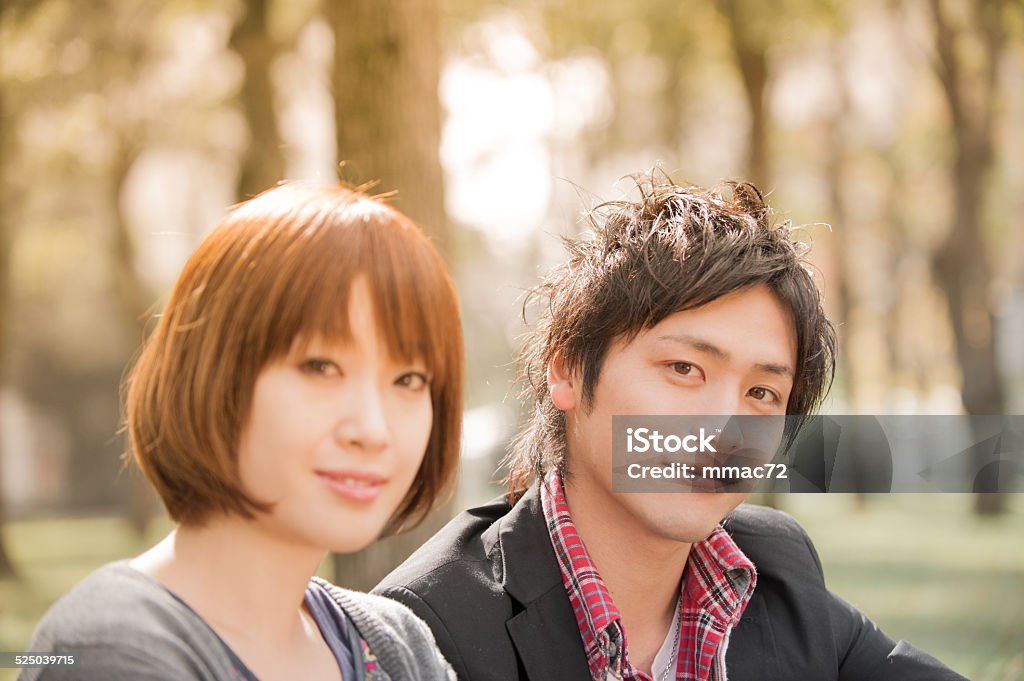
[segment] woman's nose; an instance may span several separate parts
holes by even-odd
[[[390,438],[384,398],[379,387],[365,383],[347,393],[342,415],[337,426],[336,437],[346,446],[373,452],[384,450],[389,444]]]

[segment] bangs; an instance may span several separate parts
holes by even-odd
[[[363,196],[319,215],[313,219],[296,221],[303,226],[278,248],[269,248],[265,257],[269,277],[263,299],[252,301],[267,311],[263,318],[264,328],[257,322],[251,332],[266,341],[258,354],[265,363],[319,339],[329,342],[347,343],[353,341],[349,305],[354,283],[362,278],[367,287],[376,330],[392,360],[404,363],[423,361],[433,377],[448,374],[452,330],[444,325],[458,314],[452,308],[453,292],[441,259],[419,229],[404,216]]]

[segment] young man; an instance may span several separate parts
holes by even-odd
[[[532,417],[509,454],[508,497],[462,513],[381,583],[376,591],[401,601],[426,620],[461,680],[478,681],[724,680],[735,681],[919,680],[962,679],[935,659],[885,635],[861,613],[825,589],[820,562],[807,535],[790,516],[765,508],[740,505],[746,493],[616,494],[612,488],[612,417],[618,414],[807,415],[818,406],[831,381],[836,336],[822,309],[819,294],[786,225],[774,225],[760,193],[751,184],[729,184],[727,194],[676,185],[656,174],[637,178],[640,200],[606,203],[595,212],[592,237],[568,242],[570,258],[539,287],[541,318],[519,357]]]

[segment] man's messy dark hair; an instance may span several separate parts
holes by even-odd
[[[565,447],[565,417],[548,396],[547,369],[553,355],[560,351],[567,370],[582,377],[583,409],[591,403],[606,354],[615,339],[630,340],[676,312],[697,308],[726,295],[760,284],[767,285],[790,311],[796,326],[797,355],[794,382],[787,406],[787,415],[809,415],[818,407],[830,387],[834,373],[836,334],[823,309],[821,296],[804,259],[810,247],[792,238],[790,223],[773,224],[772,213],[761,192],[749,182],[726,182],[713,189],[675,185],[663,171],[658,170],[633,175],[640,199],[604,202],[589,213],[592,233],[580,239],[564,239],[570,258],[528,294],[523,313],[531,303],[539,303],[539,319],[519,350],[518,367],[528,419],[505,460],[507,491],[514,502],[534,479],[553,469],[562,470]]]

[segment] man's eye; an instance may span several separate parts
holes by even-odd
[[[341,375],[341,371],[337,364],[329,360],[317,358],[312,358],[302,361],[299,368],[303,373],[316,376],[336,376]]]
[[[429,385],[429,379],[425,374],[418,372],[409,372],[399,377],[396,381],[396,385],[406,388],[412,391],[418,391],[422,390]]]
[[[694,365],[686,362],[676,362],[671,365],[674,372],[680,375],[690,375],[694,373],[696,369]]]
[[[777,403],[781,401],[780,397],[775,392],[763,387],[754,387],[747,393],[751,396],[760,401],[767,401],[773,403]]]

